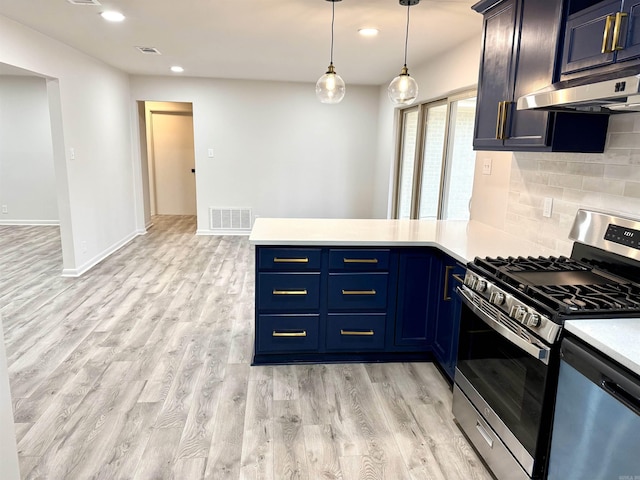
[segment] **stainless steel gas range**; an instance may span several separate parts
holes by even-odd
[[[581,320],[628,317],[640,317],[640,221],[592,211],[579,210],[569,237],[575,241],[570,257],[539,257],[477,258],[469,264],[464,284],[456,290],[462,301],[462,309],[458,355],[454,387],[453,410],[457,422],[499,480],[520,480],[546,478],[555,396],[557,386],[563,322],[567,319]]]

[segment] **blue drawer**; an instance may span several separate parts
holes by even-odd
[[[389,249],[331,249],[329,253],[329,270],[358,271],[384,271],[388,270],[390,253]]]
[[[257,306],[260,311],[268,310],[285,312],[305,310],[317,310],[319,306],[320,294],[320,273],[259,273],[258,277]]]
[[[258,254],[258,266],[259,270],[294,271],[319,270],[321,266],[322,249],[296,248],[267,248],[259,247]]]
[[[386,314],[363,314],[341,315],[329,314],[327,320],[327,331],[326,344],[327,350],[335,350],[356,352],[366,350],[384,350],[385,334]]]
[[[387,302],[388,273],[334,273],[329,275],[328,290],[328,304],[329,310],[381,310],[386,308]]]
[[[281,353],[307,351],[311,352],[318,350],[318,341],[319,315],[259,315],[257,319],[256,332],[256,348],[257,352]]]

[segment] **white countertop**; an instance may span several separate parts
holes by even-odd
[[[640,319],[604,319],[600,320],[569,320],[564,323],[566,330],[640,376],[640,350],[637,343],[640,338]]]
[[[477,256],[485,257],[542,255],[546,256],[558,254],[549,249],[479,222],[471,221],[352,219],[293,219],[259,218],[255,221],[250,237],[250,242],[255,245],[308,246],[429,246],[438,248],[464,264]]]

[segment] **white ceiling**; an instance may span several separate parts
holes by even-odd
[[[181,65],[185,68],[184,76],[269,80],[315,81],[324,73],[329,62],[331,2],[323,0],[101,0],[102,6],[75,6],[64,0],[0,0],[0,14],[41,32],[131,74],[174,75],[169,70],[170,65]],[[377,85],[383,84],[399,73],[403,60],[406,8],[399,5],[398,0],[344,0],[336,3],[334,65],[346,83]],[[409,69],[480,33],[482,17],[469,8],[476,0],[423,0],[410,9]],[[98,14],[104,10],[118,10],[126,16],[126,21],[117,24],[105,22]],[[362,27],[378,27],[381,33],[375,38],[362,38],[356,31]],[[135,46],[157,47],[162,56],[140,54]]]

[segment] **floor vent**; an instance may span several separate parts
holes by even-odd
[[[139,50],[141,53],[146,54],[157,55],[161,55],[161,53],[157,48],[153,47],[136,46],[135,48]]]
[[[74,5],[101,5],[101,3],[97,0],[66,0],[70,3]]]
[[[251,231],[252,225],[252,213],[250,208],[222,208],[210,207],[209,211],[210,215],[210,228],[214,234],[247,234]]]

